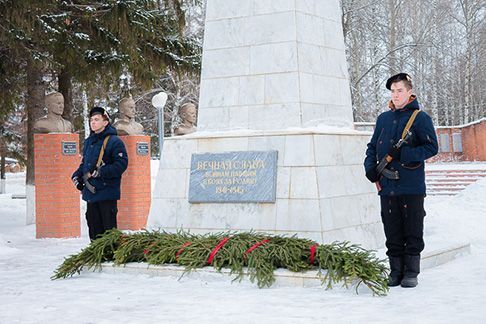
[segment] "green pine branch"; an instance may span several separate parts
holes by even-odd
[[[241,280],[247,272],[251,282],[257,282],[258,287],[271,286],[275,281],[274,271],[278,268],[285,268],[293,272],[301,272],[309,270],[318,270],[322,283],[329,289],[339,282],[345,287],[365,285],[376,295],[387,295],[387,270],[384,260],[377,259],[374,252],[348,242],[335,242],[318,246],[315,253],[313,264],[310,263],[311,247],[317,243],[311,240],[292,237],[275,236],[261,233],[249,232],[226,232],[197,235],[181,231],[174,233],[144,231],[131,234],[124,234],[117,230],[111,230],[93,242],[79,253],[66,258],[51,278],[56,279],[65,278],[81,272],[84,268],[97,270],[101,268],[101,262],[112,261],[116,266],[131,262],[145,262],[152,265],[175,264],[183,266],[187,272],[210,265],[219,271],[225,268],[230,269],[230,273],[235,276],[235,280]],[[215,253],[215,247],[229,237],[225,244]],[[213,252],[214,256],[209,265],[210,256]]]

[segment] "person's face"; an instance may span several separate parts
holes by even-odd
[[[47,98],[46,99],[46,104],[48,111],[54,114],[58,115],[62,115],[64,108],[64,100],[62,96],[60,95],[55,95]]]
[[[129,118],[133,118],[135,115],[135,102],[132,100],[125,100],[127,101],[123,101],[120,107],[121,113]]]
[[[102,115],[98,114],[91,116],[90,119],[90,126],[92,131],[96,133],[99,133],[103,131],[108,124],[108,121],[104,119]]]
[[[401,109],[408,103],[409,99],[412,94],[412,89],[407,89],[403,81],[399,81],[401,82],[396,82],[392,83],[391,87],[391,99],[396,109]]]
[[[196,122],[196,109],[193,107],[191,106],[183,110],[182,114],[182,118],[193,124]]]

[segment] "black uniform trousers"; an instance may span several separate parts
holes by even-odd
[[[97,236],[102,234],[106,231],[117,227],[117,200],[108,200],[106,201],[102,201],[91,203],[87,202],[87,207],[86,218],[89,231],[89,236],[92,242]]]
[[[403,195],[401,196],[381,196],[381,216],[384,227],[386,239],[387,255],[391,257],[401,257],[405,255],[410,255],[414,256],[419,255],[424,250],[423,227],[425,213],[424,206],[424,195]]]

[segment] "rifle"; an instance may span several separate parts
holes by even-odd
[[[389,155],[387,154],[379,163],[376,168],[378,175],[382,174],[384,176],[389,179],[398,180],[399,178],[399,173],[397,170],[393,171],[386,169],[386,166],[394,159]],[[400,139],[394,146],[396,149],[400,149],[402,145],[408,141],[412,134],[410,131],[407,131],[405,137]]]
[[[382,174],[384,176],[389,179],[395,180],[399,180],[399,171],[391,171],[385,167],[394,159],[387,154],[379,163],[376,168],[376,169],[378,175]],[[414,121],[420,110],[415,110],[410,117],[402,133],[401,139],[393,146],[397,149],[400,149],[402,145],[408,141],[412,134],[410,131],[410,129]]]
[[[95,194],[96,192],[96,190],[94,186],[90,184],[90,182],[88,180],[88,173],[85,173],[82,178],[84,183],[84,185],[91,193]]]
[[[98,158],[95,168],[90,172],[84,174],[82,178],[84,182],[85,187],[92,193],[94,194],[96,193],[96,189],[93,185],[89,183],[88,173],[91,174],[96,170],[103,166],[104,164],[103,160],[102,160],[107,143],[110,137],[109,135],[105,137],[105,138],[102,145]]]

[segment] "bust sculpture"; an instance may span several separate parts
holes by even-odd
[[[62,94],[58,92],[53,92],[45,97],[45,103],[47,110],[47,115],[43,117],[38,119],[34,124],[34,133],[73,133],[73,127],[71,122],[62,118],[62,114],[64,110],[64,98]]]
[[[197,130],[195,123],[196,123],[196,113],[197,115],[196,106],[192,103],[183,104],[179,110],[179,116],[181,119],[181,124],[173,130],[176,135],[183,135],[192,133]]]
[[[143,126],[139,123],[134,120],[135,114],[135,101],[130,97],[128,98],[124,98],[120,101],[119,106],[120,117],[117,119],[113,125],[116,128],[119,135],[139,135],[143,134]]]

